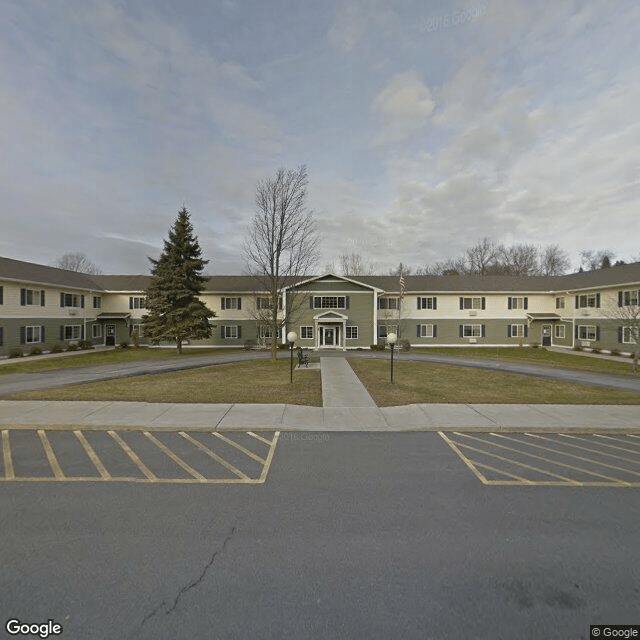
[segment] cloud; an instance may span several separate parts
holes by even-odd
[[[378,144],[401,142],[418,131],[426,124],[434,109],[435,103],[431,96],[429,88],[425,85],[417,72],[411,71],[395,75],[377,95],[373,102],[372,109],[381,116],[383,124],[381,133],[377,139]]]

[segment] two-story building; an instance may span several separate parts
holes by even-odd
[[[466,276],[405,276],[402,292],[398,277],[386,276],[343,277],[333,274],[299,278],[281,291],[278,312],[285,324],[277,340],[282,342],[288,331],[295,330],[300,346],[316,350],[365,348],[382,343],[391,331],[414,346],[513,346],[535,344],[570,348],[577,346],[632,353],[636,348],[626,312],[637,309],[640,301],[640,262],[593,271],[550,277]],[[27,354],[35,345],[47,351],[54,346],[87,340],[96,345],[115,345],[130,341],[135,330],[144,342],[145,292],[151,277],[143,275],[88,275],[0,257],[0,357],[19,347]],[[195,345],[242,347],[248,342],[267,345],[273,337],[265,318],[269,313],[270,299],[251,276],[210,276],[201,298],[216,315],[211,319],[212,337],[206,340],[191,341]]]

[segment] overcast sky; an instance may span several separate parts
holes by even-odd
[[[183,203],[190,211],[211,275],[244,271],[240,246],[254,210],[255,183],[281,167],[308,166],[310,203],[323,236],[322,265],[344,252],[357,252],[384,272],[401,261],[415,267],[454,255],[485,236],[507,243],[561,244],[577,269],[580,249],[611,249],[622,260],[639,259],[640,201],[640,2],[629,1],[511,0],[321,1],[225,0],[216,1],[2,0],[0,7],[0,149],[2,153],[0,255],[50,265],[66,251],[83,251],[107,273],[146,273]]]

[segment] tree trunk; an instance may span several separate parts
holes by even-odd
[[[182,340],[178,338],[177,340],[176,338],[176,343],[178,354],[178,355],[182,355]]]

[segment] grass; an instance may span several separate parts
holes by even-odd
[[[13,394],[2,399],[25,400],[105,400],[189,403],[283,403],[316,406],[322,406],[322,394],[319,370],[294,371],[293,384],[290,383],[289,361],[285,360],[272,362],[268,359],[241,363],[226,364],[166,374],[150,375],[70,386],[62,388]]]
[[[178,356],[177,350],[173,348],[153,348],[143,347],[135,348],[131,347],[127,349],[115,349],[94,351],[90,350],[78,352],[73,354],[56,357],[27,356],[7,364],[0,365],[0,375],[18,373],[34,373],[68,368],[137,361],[144,360],[160,360]],[[219,353],[229,353],[229,349],[209,348],[192,348],[184,347],[183,352],[183,357],[214,354]]]
[[[636,393],[549,380],[545,380],[521,375],[422,362],[398,361],[394,367],[395,384],[389,382],[390,370],[389,362],[385,361],[352,358],[348,361],[379,407],[417,403],[530,403],[585,404],[640,404],[640,394]]]
[[[454,348],[438,347],[431,347],[427,348],[415,348],[409,353],[417,353],[472,358],[523,362],[548,366],[624,375],[632,375],[632,360],[628,358],[628,362],[597,358],[578,352],[569,352],[565,353],[547,350],[543,348],[517,347],[458,347]]]

